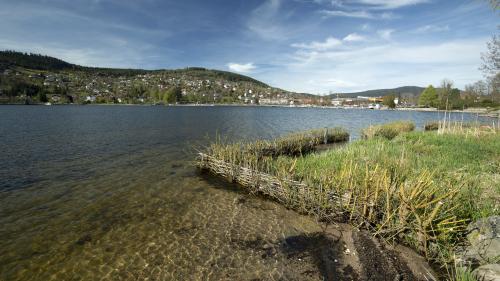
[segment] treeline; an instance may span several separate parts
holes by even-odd
[[[477,91],[476,87],[466,86],[465,92],[453,87],[453,82],[444,79],[440,87],[436,89],[433,85],[429,85],[421,94],[418,100],[419,106],[436,108],[441,109],[462,109],[470,107],[495,107],[500,106],[500,92],[498,91],[498,87],[494,88],[491,92],[483,88]]]
[[[176,104],[193,103],[237,103],[239,101],[236,95],[223,95],[205,92],[206,93],[187,94],[183,94],[181,88],[177,86],[169,87],[171,88],[162,89],[155,87],[147,87],[142,84],[137,84],[129,89],[125,98],[127,103],[134,103],[137,99],[139,97],[150,103]]]
[[[8,68],[17,66],[30,69],[51,71],[74,70],[83,71],[90,74],[115,77],[122,76],[128,76],[143,75],[149,73],[165,72],[167,74],[182,75],[202,79],[217,79],[226,80],[232,82],[249,82],[264,87],[269,87],[266,84],[250,77],[226,71],[212,70],[199,67],[189,67],[184,69],[172,70],[154,70],[132,69],[106,68],[92,67],[88,67],[72,64],[56,58],[44,55],[30,53],[26,53],[7,50],[8,51],[0,51],[0,70],[4,70]]]
[[[204,79],[220,80],[224,80],[232,82],[250,82],[263,87],[269,87],[268,85],[260,81],[247,76],[235,73],[225,71],[215,70],[208,69],[199,67],[188,67],[188,68],[176,70],[166,70],[167,73],[178,74],[185,75],[193,77],[204,77]]]
[[[79,67],[59,59],[52,57],[38,54],[17,52],[15,51],[0,51],[0,70],[4,70],[12,66],[17,66],[31,69],[42,70],[54,70],[75,69]]]
[[[41,85],[20,79],[7,78],[0,75],[0,90],[1,96],[6,97],[1,102],[19,102],[18,98],[22,97],[25,103],[39,103],[37,102],[45,103],[49,101],[48,96],[53,96],[55,95],[65,102],[70,103],[74,103],[73,97],[68,94],[68,89],[64,87],[46,86]]]
[[[423,91],[419,98],[419,106],[435,107],[441,109],[461,109],[467,107],[500,107],[500,35],[494,35],[491,40],[487,43],[487,51],[481,54],[482,63],[479,69],[483,72],[485,80],[481,80],[466,86],[463,92],[453,87],[453,83],[448,80],[443,80],[440,88],[436,89],[431,85]]]

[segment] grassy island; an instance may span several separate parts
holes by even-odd
[[[261,192],[298,211],[316,216],[322,220],[347,221],[357,226],[370,229],[375,235],[389,241],[395,241],[406,244],[419,252],[431,261],[444,265],[451,263],[456,246],[463,241],[467,224],[476,219],[500,213],[500,132],[490,127],[468,126],[449,126],[436,131],[413,131],[415,126],[407,121],[366,128],[362,133],[362,139],[332,149],[316,151],[313,147],[322,141],[320,130],[315,132],[316,139],[299,134],[273,141],[260,141],[253,143],[213,144],[202,154],[202,167],[217,172],[210,163],[227,164],[230,168],[221,174],[248,187],[252,191]],[[240,173],[246,173],[246,180],[241,180]],[[348,139],[344,138],[332,138],[332,142]],[[343,130],[335,128],[335,134],[340,134]],[[272,153],[263,153],[271,148],[275,148]],[[208,157],[214,162],[206,162]]]

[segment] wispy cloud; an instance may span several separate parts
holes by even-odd
[[[397,18],[397,16],[390,12],[376,13],[371,12],[367,10],[355,10],[351,11],[335,10],[321,10],[320,13],[324,15],[326,17],[344,17],[364,19],[372,19],[370,20],[379,19],[384,19],[384,20]]]
[[[235,63],[228,63],[227,66],[230,70],[237,72],[244,73],[248,73],[256,69],[256,66],[252,63],[241,64]]]
[[[424,3],[429,2],[429,0],[356,0],[355,2],[362,4],[365,4],[375,8],[382,9],[393,9]]]
[[[252,11],[247,21],[247,28],[252,32],[260,37],[264,39],[282,39],[287,37],[288,30],[282,27],[280,23],[279,11],[281,6],[281,0],[265,0],[263,4],[260,5]]]
[[[344,41],[350,42],[365,41],[366,39],[365,37],[360,35],[356,33],[352,33],[343,38]]]
[[[354,8],[377,9],[383,9],[388,10],[393,9],[397,9],[402,7],[411,6],[419,4],[431,2],[431,0],[314,0],[313,2],[318,3],[316,4],[326,5],[334,7],[345,8],[350,8],[350,9]]]
[[[383,30],[378,30],[377,33],[382,39],[386,40],[390,40],[395,30],[391,29],[381,29]]]
[[[304,92],[352,91],[372,88],[398,86],[405,84],[427,85],[446,77],[453,79],[459,88],[466,81],[481,79],[481,74],[477,69],[480,62],[480,54],[486,47],[485,43],[497,30],[498,16],[482,1],[470,1],[420,0],[264,0],[248,1],[218,0],[221,5],[215,5],[210,1],[158,1],[80,0],[70,1],[56,0],[0,1],[0,48],[47,54],[78,64],[109,67],[178,68],[193,66],[222,69],[249,74],[273,86]]]
[[[323,41],[313,41],[309,43],[297,43],[291,44],[291,47],[304,50],[319,51],[325,51],[337,48],[342,46],[346,43],[365,41],[366,39],[365,37],[360,35],[356,33],[351,33],[346,36],[341,40],[332,36],[328,37]]]
[[[332,37],[328,37],[325,41],[322,42],[314,41],[310,43],[296,43],[291,45],[292,47],[297,48],[303,49],[318,50],[328,50],[336,47],[342,45],[342,41],[336,38]]]
[[[374,45],[324,51],[304,51],[295,53],[295,62],[289,66],[293,73],[298,73],[296,78],[292,74],[285,78],[291,85],[299,90],[308,87],[316,93],[325,93],[331,90],[335,92],[357,91],[380,87],[394,87],[404,85],[419,85],[424,86],[430,83],[436,84],[444,77],[450,77],[455,81],[458,87],[480,78],[480,73],[474,70],[478,62],[478,55],[488,38],[465,40],[457,40],[441,43],[410,44],[384,43],[379,42]],[[297,84],[299,72],[305,81],[312,80],[316,83],[305,86]],[[384,81],[382,85],[379,81]]]
[[[344,17],[361,18],[370,19],[374,18],[374,15],[366,11],[350,11],[332,10],[323,10],[320,12],[326,16],[333,17]]]
[[[427,25],[420,27],[415,30],[414,33],[422,34],[436,32],[442,32],[449,31],[450,29],[449,25],[440,26],[432,25]]]

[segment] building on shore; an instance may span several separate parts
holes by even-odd
[[[289,105],[290,103],[290,101],[286,98],[274,98],[276,99],[270,98],[262,98],[260,99],[259,100],[259,104],[264,105]]]

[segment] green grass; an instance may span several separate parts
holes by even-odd
[[[444,132],[407,132],[412,127],[406,124],[398,127],[403,131],[391,138],[377,136],[359,140],[342,147],[324,152],[296,155],[268,156],[256,153],[248,153],[249,149],[242,149],[241,145],[220,147],[213,146],[209,154],[231,163],[274,175],[279,178],[300,181],[312,188],[305,194],[291,190],[286,201],[290,208],[326,219],[335,210],[342,210],[345,215],[344,219],[358,226],[363,225],[380,237],[405,243],[422,253],[429,259],[444,264],[451,262],[455,245],[464,240],[464,231],[468,223],[479,218],[500,214],[500,132],[492,130],[463,129]],[[304,196],[308,202],[314,202],[314,206],[306,206]]]
[[[454,270],[451,275],[450,281],[479,281],[475,276],[470,268],[456,267],[455,266]]]
[[[439,121],[429,121],[431,122],[427,122],[424,126],[424,130],[427,131],[437,131],[439,128]]]
[[[283,157],[279,160],[282,167],[270,172],[283,176],[293,166],[293,178],[304,182],[311,186],[321,186],[323,191],[349,195],[353,201],[343,207],[349,209],[351,214],[365,222],[377,233],[401,240],[426,254],[429,259],[444,257],[448,262],[453,250],[453,245],[462,239],[462,231],[469,221],[500,213],[498,207],[500,188],[500,134],[488,134],[477,137],[466,137],[462,134],[449,134],[439,135],[433,132],[411,132],[399,136],[392,140],[381,138],[357,141],[344,148],[320,154],[314,154],[295,159]],[[411,196],[414,191],[419,196]],[[385,196],[386,200],[380,199]]]
[[[407,121],[397,121],[380,125],[376,125],[366,128],[361,131],[361,137],[364,139],[369,139],[378,137],[382,137],[388,139],[392,139],[398,135],[404,132],[409,132],[414,130],[415,126],[413,122]]]
[[[290,134],[274,140],[261,140],[249,143],[240,142],[228,144],[219,140],[207,148],[207,153],[221,160],[224,160],[235,164],[249,166],[250,162],[263,161],[266,157],[270,157],[274,158],[281,155],[296,156],[304,155],[313,152],[319,144],[323,144],[326,140],[327,144],[349,141],[349,134],[345,129],[339,128],[326,128],[324,129],[316,129],[298,133]]]

